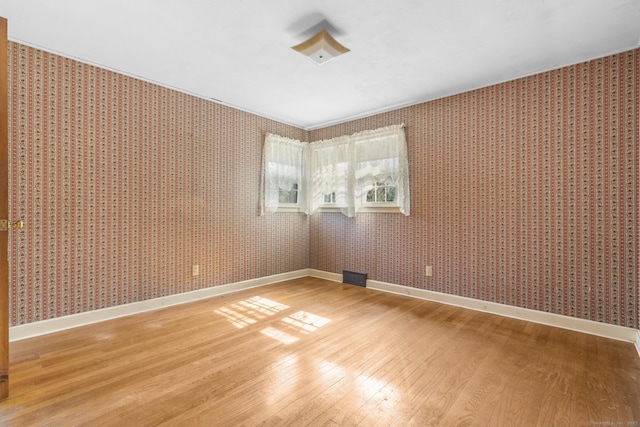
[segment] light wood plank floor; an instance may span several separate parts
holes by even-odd
[[[0,426],[157,426],[313,425],[318,426],[407,426],[555,426],[640,425],[640,360],[632,344],[317,279],[304,278],[17,342],[11,345],[10,399],[0,404]]]

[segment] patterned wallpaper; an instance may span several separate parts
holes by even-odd
[[[11,234],[10,321],[15,325],[309,267],[339,273],[346,268],[368,272],[371,279],[625,326],[638,327],[639,290],[638,285],[638,173],[640,49],[316,131],[308,132],[198,98],[10,42],[10,181],[12,218],[25,218],[28,228]],[[308,217],[298,214],[259,215],[260,162],[264,133],[270,132],[302,140],[317,140],[405,122],[409,147],[412,201],[412,215],[360,214],[354,219],[329,212]],[[191,278],[191,264],[200,264],[201,275]],[[434,277],[424,277],[424,266],[434,265]]]
[[[359,214],[354,220],[339,214],[323,214],[310,217],[310,268],[339,273],[346,268],[367,272],[371,279],[630,327],[638,327],[639,288],[638,275],[638,165],[640,78],[640,50],[636,50],[311,132],[312,141],[405,122],[409,151],[412,204],[411,216],[383,214]],[[434,267],[434,276],[428,279],[423,271],[428,264]]]
[[[11,42],[9,46],[10,85],[9,89],[11,204],[12,218],[24,218],[28,228],[10,234],[10,323],[16,325],[208,287],[306,268],[309,263],[308,218],[298,214],[259,216],[259,190],[263,134],[270,132],[304,140],[308,133],[267,119]],[[191,265],[200,265],[200,277],[191,277]]]

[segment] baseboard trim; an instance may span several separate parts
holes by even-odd
[[[576,331],[598,336],[634,343],[640,357],[640,331],[636,329],[603,323],[561,315],[485,301],[432,291],[408,287],[369,279],[366,286],[370,289],[398,294],[484,312]],[[310,276],[338,282],[342,281],[341,274],[309,269]]]
[[[640,337],[638,330],[631,328],[608,324],[561,315],[485,301],[432,291],[407,287],[373,280],[369,280],[366,288],[414,297],[474,310],[561,328],[594,335],[634,343],[638,349]]]
[[[323,279],[338,282],[342,282],[342,275],[338,273],[333,273],[320,270],[312,269],[308,269],[308,274],[309,276]],[[371,281],[369,280],[366,282],[368,283]]]
[[[342,275],[315,269],[302,269],[292,272],[279,274],[197,290],[169,296],[112,307],[11,327],[9,331],[9,341],[12,342],[112,319],[222,295],[293,279],[309,276],[337,282],[342,282]],[[369,289],[393,293],[513,318],[633,343],[640,357],[640,330],[533,310],[432,291],[403,286],[369,279],[366,286]]]
[[[9,341],[12,342],[60,331],[99,322],[171,306],[181,304],[267,285],[283,281],[310,276],[308,269],[303,269],[292,272],[279,274],[227,284],[202,289],[158,298],[90,311],[11,327],[9,331]]]

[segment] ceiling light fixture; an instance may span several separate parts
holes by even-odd
[[[321,65],[338,56],[351,51],[339,43],[323,28],[320,32],[308,40],[291,48],[303,54],[318,64]]]

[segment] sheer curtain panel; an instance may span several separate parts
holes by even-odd
[[[280,191],[290,191],[297,184],[299,211],[311,214],[322,208],[330,207],[339,208],[343,214],[352,217],[363,207],[372,208],[367,202],[367,193],[376,187],[383,186],[392,187],[394,192],[393,201],[376,205],[394,206],[405,215],[410,215],[409,176],[407,145],[403,125],[395,125],[373,130],[364,131],[348,136],[342,136],[326,140],[307,143],[271,134],[266,135],[264,148],[263,199],[263,212],[275,212],[278,208]]]
[[[310,213],[314,213],[320,208],[328,205],[345,209],[352,205],[353,195],[349,166],[351,162],[350,147],[348,137],[340,137],[325,141],[318,141],[310,143],[309,148],[310,168],[310,186],[312,190]]]
[[[395,125],[374,130],[357,133],[351,136],[354,154],[353,172],[354,178],[354,211],[358,212],[365,200],[367,192],[374,188],[376,182],[388,183],[396,187],[397,205],[401,213],[408,216],[410,212],[409,173],[407,147],[404,129],[404,125]]]
[[[262,213],[272,213],[278,211],[280,191],[291,191],[296,184],[298,191],[298,206],[304,212],[308,212],[308,204],[303,196],[307,194],[306,187],[306,166],[308,162],[307,155],[307,143],[273,134],[266,134],[263,155],[263,194]]]

